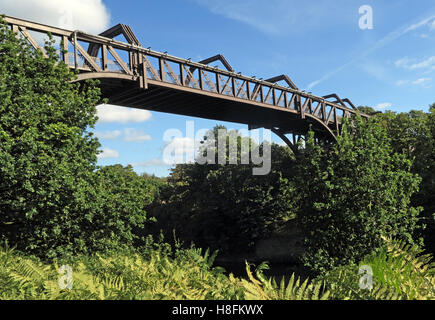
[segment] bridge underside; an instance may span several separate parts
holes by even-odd
[[[19,36],[27,40],[32,47],[47,56],[43,45],[38,40],[43,39],[45,35],[52,34],[59,45],[59,59],[78,75],[77,81],[83,81],[87,79],[100,79],[102,95],[112,104],[135,108],[222,121],[245,124],[252,128],[263,127],[271,130],[282,139],[296,152],[296,140],[306,135],[310,128],[314,131],[319,142],[332,142],[341,132],[343,120],[357,114],[355,107],[349,99],[341,99],[336,93],[321,97],[299,90],[290,77],[284,74],[265,80],[249,77],[235,72],[225,57],[219,54],[199,62],[183,59],[142,47],[130,27],[120,24],[96,36],[79,31],[67,30],[6,16],[7,25]],[[118,41],[113,38],[123,35],[127,42]],[[214,62],[223,64],[223,68],[209,65]],[[292,141],[285,135],[292,135]]]
[[[213,120],[239,123],[257,127],[262,127],[272,129],[277,127],[282,134],[290,134],[302,136],[308,132],[311,126],[319,139],[332,140],[331,132],[315,119],[308,116],[304,119],[296,112],[286,109],[273,107],[267,108],[237,101],[232,101],[227,98],[208,96],[194,90],[188,90],[180,91],[180,88],[171,88],[170,84],[166,86],[149,84],[147,89],[142,89],[138,85],[132,86],[132,81],[116,79],[99,79],[103,97],[109,99],[108,103],[128,107],[143,109],[160,112],[203,118]]]

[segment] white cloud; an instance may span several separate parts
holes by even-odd
[[[115,139],[121,135],[123,133],[119,130],[114,130],[114,131],[96,132],[95,135],[97,138],[106,140],[110,140]]]
[[[407,57],[402,58],[395,61],[396,68],[397,67],[401,67],[410,70],[422,69],[435,70],[435,56],[432,56],[424,60],[418,62],[416,59],[411,59]]]
[[[431,22],[429,26],[430,30],[435,30],[435,19],[432,21],[432,24]]]
[[[396,63],[394,63],[396,67],[405,67],[409,65],[410,61],[411,60],[407,57],[405,57],[400,59],[399,59],[394,62]]]
[[[407,80],[398,80],[396,83],[397,86],[402,86],[407,84],[410,82]]]
[[[182,138],[175,138],[168,144],[172,147],[175,154],[185,154],[194,153],[195,151],[195,144],[193,139],[186,137]]]
[[[429,78],[420,78],[412,82],[412,84],[421,86],[425,88],[429,88],[430,86],[431,80],[433,79]]]
[[[392,107],[392,103],[382,103],[378,104],[375,108],[377,110],[381,110]]]
[[[194,139],[187,137],[177,137],[169,141],[164,148],[163,153],[163,161],[168,165],[172,165],[185,163],[194,162],[195,156],[195,152],[196,148]]]
[[[97,120],[101,123],[137,123],[144,122],[148,120],[152,117],[151,112],[147,110],[136,109],[130,108],[111,105],[98,105],[97,109],[99,120]]]
[[[79,29],[79,30],[97,34],[105,30],[109,27],[110,17],[108,10],[102,0],[10,0],[1,0],[0,13],[11,16],[71,30]]]
[[[417,86],[421,86],[424,88],[430,88],[431,86],[432,78],[420,78],[412,81],[408,80],[398,80],[396,83],[397,86],[412,85]]]
[[[435,56],[431,56],[431,57],[425,60],[418,63],[413,64],[409,66],[410,71],[411,70],[420,69],[424,69],[428,68],[433,69],[435,68]]]
[[[155,158],[141,162],[132,163],[132,166],[135,167],[167,167],[171,166],[169,165],[162,160],[164,159]]]
[[[124,140],[130,142],[140,142],[147,141],[151,140],[151,136],[146,134],[141,130],[136,130],[132,128],[126,128],[124,131],[125,135]]]
[[[120,158],[118,157],[120,156],[118,151],[108,148],[104,148],[103,150],[102,148],[102,153],[98,154],[97,157],[99,159]]]

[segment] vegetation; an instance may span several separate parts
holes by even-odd
[[[429,255],[421,255],[421,250],[417,247],[409,247],[400,242],[387,240],[383,250],[366,258],[358,265],[370,265],[373,269],[373,290],[360,289],[358,269],[355,265],[343,266],[333,270],[320,278],[302,281],[293,274],[288,281],[282,279],[278,286],[275,279],[263,276],[263,270],[268,267],[264,263],[257,268],[254,275],[251,270],[251,266],[247,264],[247,279],[226,275],[221,268],[213,267],[213,261],[215,256],[196,248],[171,250],[167,244],[153,242],[148,239],[146,246],[140,250],[132,250],[76,257],[72,262],[72,288],[59,287],[63,274],[59,260],[50,265],[42,263],[37,259],[25,257],[13,250],[5,247],[0,250],[0,299],[73,300],[103,300],[107,299],[152,300],[162,299],[191,300],[207,299],[220,300],[311,300],[344,299],[348,300],[369,299],[435,299],[435,265],[427,263],[432,259]]]
[[[272,171],[266,176],[254,176],[252,172],[253,164],[248,165],[190,164],[176,166],[167,180],[168,184],[164,191],[161,199],[165,204],[158,207],[154,212],[154,216],[158,222],[155,228],[158,233],[160,229],[164,229],[171,234],[175,228],[177,236],[187,243],[194,241],[197,246],[208,247],[225,252],[231,252],[249,249],[255,244],[256,240],[266,237],[284,222],[294,218],[295,199],[292,192],[293,187],[280,169],[292,167],[293,160],[289,148],[272,145]],[[251,149],[259,147],[251,139],[238,136],[236,132],[228,132],[238,137],[238,164],[241,160],[241,146],[243,140],[251,145]],[[217,141],[217,129],[226,129],[222,127],[215,127],[211,134],[215,136]],[[229,137],[227,143],[227,157],[229,146]]]
[[[298,189],[303,195],[297,218],[305,239],[307,249],[303,257],[305,264],[317,272],[323,272],[339,265],[357,262],[374,249],[379,248],[382,242],[382,237],[391,237],[403,239],[410,243],[414,243],[413,234],[417,226],[419,210],[409,205],[411,197],[417,190],[421,179],[410,172],[411,162],[403,154],[393,153],[385,130],[369,121],[358,118],[344,125],[341,135],[330,149],[324,148],[316,144],[312,135],[308,138],[298,166]]]
[[[102,102],[97,82],[73,83],[74,75],[58,57],[51,40],[45,46],[48,59],[0,22],[0,238],[5,242],[0,248],[0,299],[421,299],[435,299],[435,270],[433,262],[434,207],[435,181],[434,173],[435,105],[427,113],[416,111],[398,114],[392,112],[378,113],[370,107],[360,107],[361,111],[373,115],[367,122],[358,117],[345,124],[342,134],[333,145],[317,145],[311,132],[296,156],[286,147],[272,145],[272,171],[266,176],[252,176],[253,164],[241,164],[243,153],[237,153],[237,164],[225,165],[178,164],[167,179],[135,174],[131,166],[96,166],[99,143],[90,131],[97,121],[95,105]],[[308,269],[309,277],[301,278],[294,273],[279,282],[265,275],[268,264],[260,264],[255,270],[247,261],[245,278],[238,278],[213,265],[216,255],[203,248],[242,255],[249,251],[253,252],[257,243],[290,225],[296,226],[305,241],[301,260]],[[241,145],[262,151],[266,147],[234,132],[227,132]],[[371,267],[373,289],[361,288],[361,267]],[[173,231],[182,241],[171,245],[163,241],[153,242],[151,235],[171,235]],[[63,287],[58,280],[63,279],[62,266],[71,266],[73,287]],[[204,149],[217,146],[210,140],[204,140]],[[230,150],[229,137],[226,148],[228,159]],[[215,137],[220,126],[211,132]]]
[[[24,39],[20,39],[4,25],[0,25],[0,236],[23,251],[49,260],[55,257],[95,252],[130,244],[134,239],[133,228],[141,227],[146,219],[145,206],[152,201],[153,196],[150,179],[141,178],[129,168],[111,167],[98,170],[96,165],[99,143],[89,130],[97,120],[95,107],[100,101],[100,92],[95,82],[88,82],[82,85],[70,82],[75,76],[64,63],[60,63],[56,51],[50,42],[44,47],[49,58],[44,57],[39,50],[33,50]]]

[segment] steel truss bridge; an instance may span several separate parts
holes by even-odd
[[[7,16],[4,19],[11,29],[30,43],[35,50],[40,50],[46,55],[42,42],[51,34],[58,45],[60,59],[71,69],[77,72],[77,82],[89,79],[99,79],[103,97],[108,98],[109,103],[117,105],[209,119],[247,124],[251,129],[263,127],[270,129],[282,139],[293,151],[297,151],[296,142],[305,136],[311,127],[319,141],[332,142],[341,132],[343,118],[348,118],[357,113],[355,106],[349,99],[341,99],[336,93],[325,96],[316,96],[299,89],[287,75],[281,75],[265,80],[245,76],[240,73],[236,73],[226,59],[220,54],[198,62],[180,58],[148,48],[143,48],[129,26],[119,24],[97,36],[78,31],[71,31]],[[224,68],[209,66],[214,62],[220,62]],[[123,35],[127,42],[118,41],[113,38]],[[361,114],[364,118],[369,116]]]

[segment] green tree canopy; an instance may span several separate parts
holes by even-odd
[[[246,252],[259,239],[267,236],[274,230],[288,220],[294,218],[294,212],[295,200],[292,193],[293,187],[288,178],[281,172],[281,168],[291,171],[294,159],[290,149],[276,145],[272,145],[272,170],[268,175],[260,176],[253,175],[252,169],[255,164],[241,164],[242,150],[241,143],[249,143],[248,151],[260,147],[249,138],[240,136],[236,131],[228,131],[226,156],[228,160],[230,147],[229,140],[231,135],[237,139],[237,164],[180,164],[175,167],[168,178],[168,188],[161,194],[165,205],[157,209],[156,215],[159,227],[171,231],[175,228],[177,237],[185,241],[194,241],[198,246],[209,247],[227,252],[232,252],[241,250]],[[217,126],[210,132],[209,139],[204,141],[204,145],[210,143],[217,144],[218,129],[226,129],[221,126]]]
[[[51,42],[45,46],[48,59],[38,50],[34,50],[25,40],[18,37],[4,24],[0,25],[0,235],[21,250],[47,258],[51,258],[63,254],[85,253],[107,248],[108,244],[120,245],[132,240],[131,228],[142,225],[145,218],[144,205],[149,201],[148,188],[143,186],[129,169],[107,168],[97,171],[96,165],[99,143],[89,130],[97,122],[96,105],[101,102],[100,91],[95,82],[73,83],[75,76],[64,63],[60,61]]]
[[[412,168],[412,172],[418,174],[422,179],[420,186],[420,190],[413,195],[411,203],[415,206],[421,206],[425,209],[422,214],[422,219],[428,227],[424,233],[426,245],[433,253],[435,249],[435,236],[434,238],[435,224],[434,218],[435,210],[435,115],[435,104],[432,104],[427,112],[413,110],[409,112],[396,113],[391,111],[376,115],[374,120],[386,130],[388,135],[391,140],[391,145],[394,152],[403,153],[407,158],[413,162]]]
[[[297,179],[302,201],[298,216],[298,221],[304,234],[306,247],[304,261],[306,265],[317,271],[324,271],[338,265],[349,263],[355,263],[381,245],[383,236],[401,238],[409,242],[413,242],[413,234],[418,222],[419,210],[410,206],[410,200],[413,193],[417,191],[421,178],[410,172],[412,163],[404,155],[393,152],[386,130],[372,119],[365,121],[358,117],[351,122],[344,125],[342,135],[337,138],[337,143],[327,150],[315,144],[313,135],[310,136],[299,160]]]

